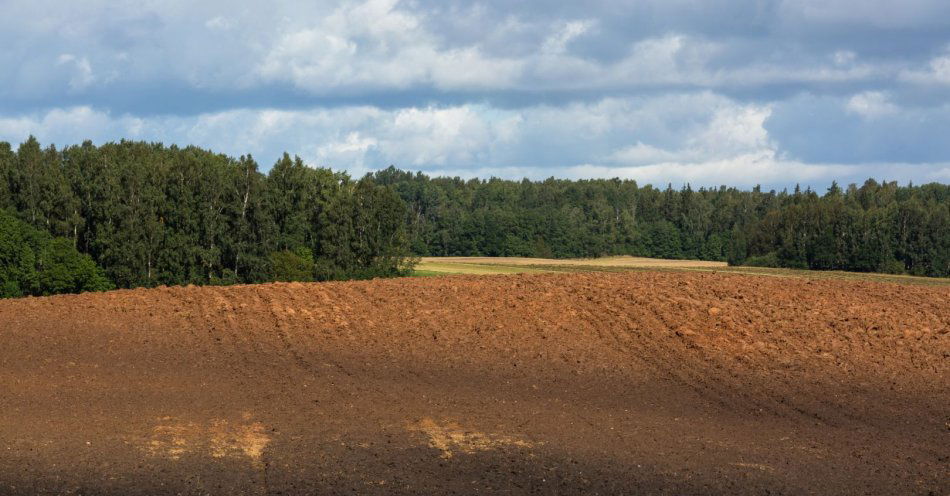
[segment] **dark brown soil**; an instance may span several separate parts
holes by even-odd
[[[453,277],[317,284],[277,284],[215,288],[166,288],[0,301],[0,494],[522,494],[949,494],[950,486],[950,288],[715,274],[637,272]]]

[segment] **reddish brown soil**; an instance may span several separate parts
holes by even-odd
[[[732,275],[640,272],[431,278],[320,284],[278,284],[216,288],[170,288],[0,301],[0,494],[353,494],[485,493],[634,494],[950,494],[950,288]]]

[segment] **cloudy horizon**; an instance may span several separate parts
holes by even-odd
[[[11,0],[0,7],[0,62],[7,70],[0,72],[0,140],[18,144],[31,135],[58,146],[129,139],[198,146],[231,155],[252,154],[266,171],[285,150],[315,165],[361,174],[391,165],[432,175],[519,178],[630,178],[642,183],[705,186],[823,187],[832,181],[861,182],[868,177],[918,183],[950,180],[950,3],[934,0],[883,1],[801,0],[589,2],[582,4],[379,0],[336,2],[143,2],[82,1],[69,3]]]

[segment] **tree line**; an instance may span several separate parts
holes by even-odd
[[[759,186],[747,191],[727,187],[709,188],[639,186],[635,181],[621,179],[518,181],[432,177],[390,168],[366,176],[378,184],[392,186],[408,206],[406,220],[413,252],[425,256],[522,256],[567,258],[625,254],[649,257],[727,261],[733,265],[754,265],[778,267],[902,273],[926,276],[950,276],[950,186],[934,183],[918,186],[868,180],[861,186],[851,185],[843,189],[835,183],[823,193],[797,187],[792,191],[763,191]]]
[[[250,283],[270,281],[307,281],[408,275],[417,256],[524,256],[561,258],[621,255],[727,261],[731,264],[899,273],[950,277],[950,186],[936,183],[917,186],[870,180],[844,189],[835,184],[822,194],[810,189],[789,191],[740,190],[735,188],[659,188],[621,179],[517,181],[431,177],[390,167],[356,180],[341,172],[307,166],[301,159],[284,154],[265,175],[251,156],[234,158],[197,148],[127,141],[96,146],[89,142],[64,148],[44,147],[33,137],[16,147],[0,143],[0,296],[38,295],[89,290],[165,285]]]
[[[34,274],[48,271],[41,258],[12,255],[22,243],[23,233],[44,232],[61,252],[71,250],[70,256],[84,255],[101,269],[108,284],[120,288],[194,284],[219,284],[364,278],[405,274],[411,269],[404,203],[390,188],[377,185],[369,178],[354,180],[344,173],[306,166],[300,159],[284,155],[266,175],[259,172],[257,163],[249,155],[236,159],[194,147],[180,148],[161,144],[125,141],[96,146],[89,142],[59,150],[52,146],[44,148],[32,136],[15,150],[7,143],[0,143],[0,210],[7,211],[0,226],[0,267],[21,267],[0,272],[5,296],[52,294],[66,288],[38,285],[27,280],[25,266],[32,264]],[[82,289],[103,289],[96,285]]]

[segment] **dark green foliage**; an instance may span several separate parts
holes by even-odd
[[[751,256],[745,259],[743,265],[755,267],[779,267],[780,265],[779,259],[775,251],[764,255]]]
[[[390,168],[371,175],[377,183],[391,185],[408,205],[406,221],[414,254],[445,256],[494,256],[589,257],[625,254],[653,257],[720,260],[735,264],[754,264],[780,267],[884,272],[936,276],[950,276],[950,186],[938,184],[901,187],[892,182],[879,184],[871,179],[860,187],[853,185],[844,191],[834,183],[824,196],[797,187],[795,193],[728,188],[708,189],[639,187],[636,182],[616,179],[571,181],[550,179],[544,181],[464,180],[457,178],[431,178]]]
[[[289,282],[294,281],[305,282],[314,280],[314,262],[311,253],[305,248],[299,248],[297,251],[291,251],[287,250],[271,253],[269,257],[271,268],[271,273],[275,281]]]
[[[10,188],[10,175],[12,174],[16,157],[9,144],[4,142],[0,142],[0,210],[14,208],[13,197]]]
[[[684,252],[681,241],[683,237],[678,229],[671,222],[665,221],[659,221],[657,222],[647,223],[644,227],[642,234],[644,246],[647,254],[654,257],[671,259],[682,258]]]
[[[114,288],[112,283],[106,278],[103,270],[95,264],[89,256],[78,252],[68,238],[55,238],[48,245],[38,247],[37,269],[39,274],[39,280],[40,294],[47,295],[63,293],[75,293],[89,291],[102,291]]]
[[[523,180],[436,178],[389,168],[355,181],[345,174],[306,166],[301,159],[285,154],[265,176],[250,155],[237,159],[196,148],[127,141],[96,146],[89,142],[59,150],[29,139],[16,149],[0,142],[0,209],[8,208],[23,226],[5,216],[0,290],[6,296],[102,289],[102,280],[123,288],[183,284],[220,284],[385,277],[408,273],[416,259],[411,256],[478,256],[590,257],[625,254],[651,257],[720,260],[741,264],[950,276],[950,185],[902,186],[870,180],[860,187],[832,185],[824,195],[797,188],[793,193],[729,188],[655,188],[627,180]],[[103,268],[107,279],[98,278],[96,266]]]
[[[113,285],[106,277],[103,270],[95,264],[89,256],[79,253],[68,238],[54,238],[47,233],[34,228],[16,218],[11,212],[0,210],[0,297],[35,296],[88,291],[99,291],[111,289]]]
[[[834,184],[823,197],[809,191],[777,196],[779,203],[765,214],[762,219],[746,227],[744,237],[749,240],[745,253],[729,261],[742,264],[746,257],[754,258],[755,263],[763,264],[761,256],[768,255],[772,266],[795,268],[828,269],[883,272],[946,277],[950,272],[950,186],[936,184],[914,187],[900,187],[894,182],[881,184],[869,179],[861,188],[851,185],[845,193]]]
[[[326,209],[320,239],[321,252],[326,255],[318,263],[317,279],[364,278],[399,275],[408,272],[414,260],[404,255],[410,251],[409,240],[404,223],[407,213],[404,202],[390,188],[377,186],[370,178],[354,183],[345,183],[342,194],[338,194]]]
[[[400,275],[411,269],[404,203],[389,188],[366,181],[353,182],[347,175],[305,166],[300,159],[284,155],[265,177],[250,156],[235,159],[196,148],[124,141],[97,147],[88,142],[61,150],[46,148],[30,137],[15,153],[6,143],[0,143],[0,206],[13,207],[19,219],[39,230],[65,239],[70,248],[89,255],[118,287],[190,284],[225,284],[288,280],[338,279]],[[73,291],[63,279],[50,273],[48,280],[36,282],[51,291]],[[65,246],[57,240],[55,254]],[[17,293],[33,294],[37,291],[24,290]]]

